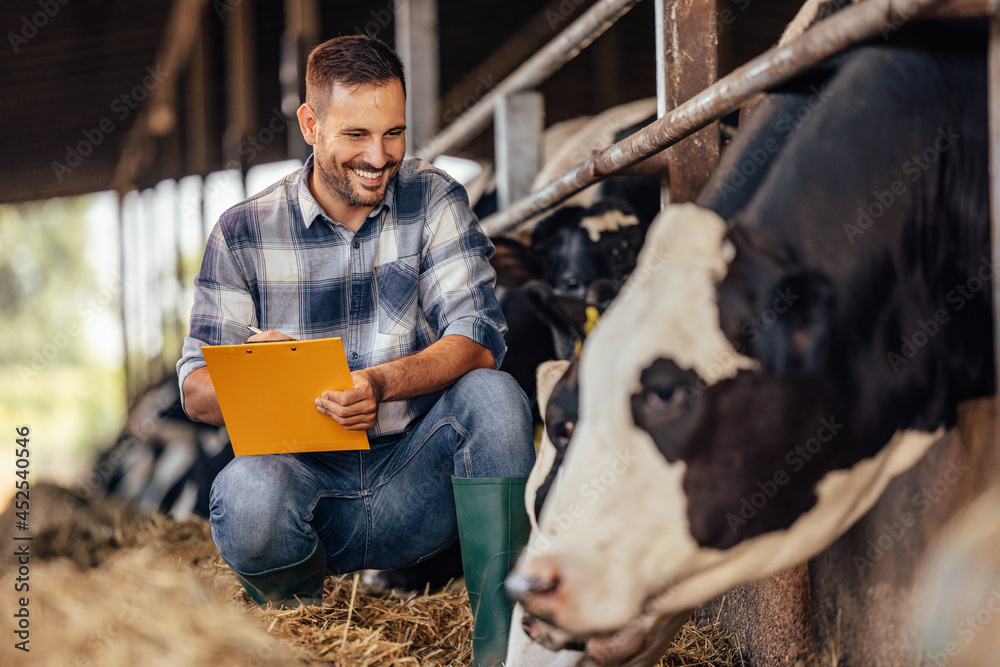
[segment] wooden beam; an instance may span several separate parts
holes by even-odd
[[[320,42],[320,13],[318,0],[285,0],[285,31],[282,37],[279,76],[281,87],[281,112],[289,119],[287,137],[288,157],[305,161],[311,151],[311,147],[305,142],[295,118],[296,111],[305,98],[305,72],[309,52]]]
[[[658,116],[662,116],[715,83],[718,75],[718,49],[716,27],[717,23],[715,0],[656,0],[656,39]],[[667,172],[663,187],[669,190],[669,196],[664,200],[677,203],[693,201],[707,182],[719,159],[719,135],[718,120],[667,150]]]
[[[210,170],[210,150],[211,140],[208,119],[208,108],[210,96],[209,85],[209,73],[207,39],[203,27],[199,27],[198,34],[194,40],[189,64],[185,79],[185,103],[184,124],[186,168],[186,173],[204,175]]]
[[[495,123],[495,144],[498,206],[502,209],[530,193],[532,184],[541,166],[542,135],[544,127],[544,96],[538,92],[524,92],[502,97],[497,104]]]
[[[396,0],[395,12],[396,49],[403,61],[406,73],[406,104],[408,152],[428,142],[437,131],[439,72],[437,0]]]
[[[165,136],[175,129],[177,120],[176,99],[177,85],[193,51],[195,38],[201,34],[201,27],[208,0],[176,0],[171,8],[163,40],[150,76],[155,85],[151,87],[147,106],[130,129],[112,180],[112,188],[122,193],[132,189],[139,174],[155,159],[156,145],[152,138]]]
[[[234,5],[227,5],[227,13],[222,17],[224,25],[227,106],[228,110],[224,142],[224,156],[227,166],[239,166],[244,172],[247,166],[239,149],[240,144],[257,126],[256,102],[257,98],[256,79],[257,75],[253,2],[240,2]]]

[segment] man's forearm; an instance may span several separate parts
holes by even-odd
[[[184,396],[184,407],[189,417],[197,421],[219,426],[225,424],[207,367],[202,367],[193,371],[185,378],[182,389]]]
[[[492,369],[496,367],[492,353],[489,349],[462,335],[449,335],[437,341],[427,348],[411,356],[369,368],[364,371],[375,385],[381,401],[403,400],[432,393],[447,388],[468,372],[480,368]]]

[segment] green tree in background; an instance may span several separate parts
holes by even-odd
[[[32,475],[67,480],[82,472],[98,450],[112,443],[124,420],[125,403],[122,366],[96,353],[91,341],[96,337],[107,336],[107,323],[119,317],[122,285],[116,266],[96,267],[86,258],[86,247],[103,243],[112,250],[105,256],[116,257],[115,240],[90,238],[86,215],[92,197],[80,197],[0,207],[0,362],[0,422],[12,435],[15,426],[27,424],[32,428]]]

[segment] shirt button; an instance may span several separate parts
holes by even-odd
[[[359,241],[355,240],[354,240],[352,245],[354,249],[358,249],[360,246],[360,245]]]
[[[358,357],[358,353],[356,352],[352,352],[352,359],[357,359]]]

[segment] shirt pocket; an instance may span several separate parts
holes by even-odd
[[[378,333],[398,336],[410,334],[415,330],[417,323],[418,289],[419,283],[419,255],[415,254],[386,263],[376,268],[375,275],[378,325]]]

